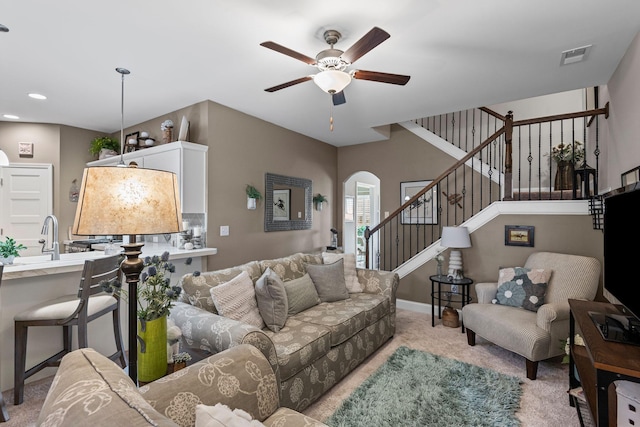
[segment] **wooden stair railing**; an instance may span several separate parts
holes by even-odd
[[[545,123],[591,117],[590,124],[596,116],[603,115],[608,118],[609,106],[608,102],[605,107],[585,111],[514,121],[511,110],[505,117],[485,107],[478,108],[483,112],[503,122],[503,126],[498,129],[490,136],[447,169],[419,192],[408,200],[373,228],[366,227],[364,235],[365,239],[365,262],[366,268],[371,268],[372,252],[372,246],[371,237],[378,233],[394,221],[398,224],[398,219],[405,209],[418,205],[418,201],[428,192],[435,188],[446,197],[444,203],[448,202],[453,205],[466,196],[466,189],[463,183],[462,195],[457,193],[452,194],[442,191],[443,183],[448,182],[449,176],[460,168],[465,168],[468,161],[479,155],[478,161],[482,162],[482,151],[495,141],[504,136],[504,146],[500,148],[503,162],[498,172],[502,173],[504,178],[502,183],[498,178],[498,189],[503,191],[502,200],[514,200],[513,195],[514,164],[513,159],[513,136],[514,128],[522,127]],[[399,251],[401,234],[398,229],[394,238],[396,249],[396,260],[394,268],[407,259],[400,260]],[[439,238],[441,227],[437,226],[437,234],[432,230],[432,243]],[[423,248],[418,248],[414,254],[410,254],[409,258],[427,247],[425,235]],[[490,195],[489,202],[485,207],[480,201],[480,211],[494,201]],[[438,215],[441,216],[442,202],[438,207]],[[598,155],[597,140],[598,136],[596,131],[596,156]],[[491,176],[492,170],[490,166],[486,166]],[[489,188],[491,189],[491,180],[489,175]],[[586,157],[582,166],[586,166]],[[574,198],[576,198],[574,181]],[[390,245],[389,252],[393,252]],[[588,177],[583,176],[583,181]],[[453,222],[457,222],[457,216]],[[475,173],[472,168],[471,173]]]
[[[398,218],[404,210],[416,203],[423,195],[432,189],[437,186],[451,174],[461,167],[466,167],[466,162],[472,158],[504,133],[505,127],[503,126],[492,135],[474,149],[468,153],[446,170],[423,189],[416,194],[377,225],[371,229],[367,227],[364,234],[365,240],[365,264],[366,268],[370,268],[370,239],[372,235],[379,231],[393,220]]]

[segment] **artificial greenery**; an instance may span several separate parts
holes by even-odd
[[[92,141],[89,149],[90,153],[94,155],[98,155],[102,149],[106,149],[114,151],[119,153],[120,149],[120,142],[116,139],[106,136],[101,137],[97,137]]]
[[[551,154],[551,158],[557,163],[564,161],[578,163],[583,160],[585,154],[584,149],[579,141],[575,141],[574,146],[570,145],[565,145],[562,143],[552,148]]]
[[[325,202],[328,202],[328,199],[323,195],[319,193],[317,195],[313,196],[313,202],[317,204]]]
[[[26,246],[16,243],[16,241],[10,237],[7,236],[5,241],[0,243],[0,257],[4,258],[8,258],[11,256],[17,257],[20,256],[18,251],[26,249]]]
[[[247,185],[246,187],[246,191],[247,197],[257,199],[255,200],[260,200],[262,197],[261,193],[253,186],[251,185]]]
[[[182,289],[178,286],[171,286],[171,274],[175,272],[175,266],[169,260],[169,252],[165,251],[161,256],[154,255],[145,257],[144,262],[145,271],[143,271],[140,277],[140,282],[138,286],[137,300],[137,313],[138,319],[145,321],[151,321],[168,315],[173,304],[178,298]],[[101,283],[103,291],[110,293],[115,293],[126,299],[126,292],[118,281],[105,281]],[[193,258],[186,258],[185,264],[190,265]],[[200,272],[195,272],[194,275],[198,276]]]
[[[192,358],[189,353],[185,352],[181,352],[174,355],[173,354],[173,359],[174,363],[185,363],[191,360]]]

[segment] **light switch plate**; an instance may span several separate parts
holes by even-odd
[[[220,226],[220,236],[229,236],[229,226]]]

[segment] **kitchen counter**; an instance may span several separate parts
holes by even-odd
[[[106,256],[103,251],[91,251],[60,254],[60,260],[52,261],[49,254],[25,257],[16,257],[14,264],[5,266],[0,291],[0,357],[0,390],[4,391],[13,388],[14,354],[14,315],[40,303],[65,295],[77,293],[85,260]],[[181,250],[166,244],[156,243],[144,243],[141,257],[159,255],[166,251],[170,252],[170,258],[177,270],[172,274],[171,283],[176,285],[181,276],[187,273],[207,270],[207,257],[217,253],[217,248],[206,248],[194,250]],[[60,327],[31,327],[29,331],[27,350],[27,368],[31,367],[56,353],[62,349],[62,331]],[[89,324],[89,346],[103,354],[112,354],[115,350],[115,344],[111,315],[105,315]],[[125,347],[128,343],[128,304],[124,299],[121,303],[121,326]],[[55,374],[55,368],[47,368],[27,380],[29,382]],[[74,328],[72,345],[77,349],[77,334]],[[192,264],[188,266],[183,261],[192,257]]]
[[[60,254],[60,260],[52,261],[49,254],[37,256],[23,257],[16,257],[13,264],[4,266],[3,281],[8,281],[13,279],[47,275],[78,271],[82,271],[85,260],[99,258],[105,256],[104,251],[88,251],[90,252],[66,253]],[[207,248],[188,250],[181,249],[168,245],[156,243],[146,243],[142,248],[142,253],[141,257],[157,255],[161,255],[165,251],[169,251],[171,260],[185,259],[189,257],[202,257],[210,255],[214,255],[218,252],[216,248]],[[205,264],[201,269],[206,270]]]

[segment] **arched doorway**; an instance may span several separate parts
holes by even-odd
[[[361,268],[365,267],[365,247],[364,230],[368,225],[370,229],[379,223],[380,219],[380,179],[370,172],[362,171],[352,174],[344,183],[343,192],[344,196],[343,209],[343,241],[344,253],[356,253],[357,266]],[[375,240],[369,266],[373,268],[377,267],[377,241]]]

